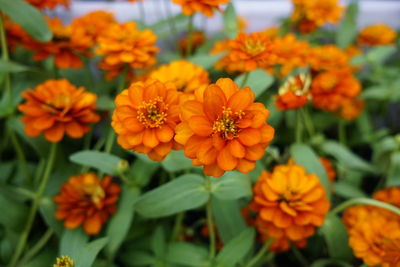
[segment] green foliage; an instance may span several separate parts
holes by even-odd
[[[194,245],[194,244],[182,242],[171,243],[168,247],[168,250],[166,258],[169,263],[173,264],[177,264],[182,266],[204,267],[209,266],[207,250],[203,247]]]
[[[264,70],[258,69],[248,73],[248,77],[246,82],[243,86],[250,86],[255,95],[255,97],[257,97],[264,93],[273,83],[274,82],[274,78]],[[243,74],[238,76],[235,80],[235,81],[240,87],[245,79],[246,74]]]
[[[73,154],[68,158],[72,161],[77,164],[89,166],[97,169],[103,172],[110,174],[116,174],[120,172],[121,168],[125,169],[127,165],[126,161],[114,155],[109,154],[104,152],[84,150],[85,151],[80,151]]]
[[[252,195],[250,176],[237,172],[228,172],[221,177],[213,181],[212,188],[212,195],[219,199],[226,200],[233,200],[238,199],[244,197],[248,197]]]
[[[228,38],[233,39],[235,38],[239,30],[238,27],[239,27],[238,23],[238,19],[236,13],[233,3],[229,3],[224,13],[224,18],[225,32],[228,37]]]
[[[342,48],[346,48],[353,43],[357,35],[357,26],[356,21],[359,7],[358,6],[358,2],[352,2],[347,6],[345,15],[341,23],[340,24],[338,31],[336,33],[336,42],[338,46]]]
[[[103,237],[95,240],[86,245],[78,254],[76,258],[74,259],[75,265],[77,267],[91,267],[97,255],[103,247],[107,244],[108,240],[108,238],[107,237]]]
[[[28,67],[15,62],[9,61],[7,61],[0,59],[0,73],[15,73],[22,72],[30,70],[30,68]]]

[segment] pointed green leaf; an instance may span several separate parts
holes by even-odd
[[[258,69],[248,73],[248,77],[246,82],[243,86],[249,86],[252,90],[254,92],[255,96],[256,97],[260,96],[263,93],[273,84],[274,80],[274,78],[264,70]],[[235,82],[241,87],[245,78],[246,74],[242,74],[235,79]]]
[[[103,152],[86,150],[82,150],[71,155],[69,158],[71,161],[77,164],[90,166],[95,168],[103,172],[110,174],[117,174],[120,167],[127,164],[126,161],[114,155],[107,153]]]

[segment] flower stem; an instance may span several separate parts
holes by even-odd
[[[30,210],[29,211],[25,226],[21,235],[18,242],[17,246],[8,266],[12,267],[16,266],[17,262],[25,247],[30,232],[32,228],[36,213],[39,207],[40,201],[44,193],[55,161],[57,148],[57,143],[51,143],[50,151],[43,177],[37,191]]]
[[[309,115],[308,109],[305,107],[301,109],[300,108],[300,113],[302,114],[305,126],[308,132],[310,137],[314,136],[315,132],[314,126],[311,119]]]
[[[18,139],[14,131],[10,129],[10,133],[9,133],[11,141],[12,144],[16,153],[19,163],[19,165],[24,175],[24,184],[27,185],[31,182],[32,182],[29,169],[27,163],[24,152]]]
[[[6,37],[4,21],[3,19],[4,17],[2,13],[0,11],[0,42],[2,50],[2,59],[6,62],[10,61],[9,60],[9,55]],[[8,94],[11,98],[11,92],[10,77],[10,73],[6,72],[4,82],[5,80],[5,89],[6,89],[5,93]]]
[[[171,238],[171,242],[178,240],[180,232],[181,232],[183,221],[186,213],[182,212],[180,213],[179,213],[175,219],[174,227],[172,233]]]
[[[301,112],[302,111],[298,110],[296,112],[296,125],[295,129],[296,139],[296,143],[301,143],[302,141],[303,130],[303,126],[301,118]]]
[[[194,15],[190,15],[188,19],[189,19],[188,24],[188,44],[186,56],[189,57],[190,57],[192,53],[193,41],[193,29]]]
[[[309,264],[303,255],[297,248],[295,245],[292,245],[292,251],[296,258],[299,262],[299,265],[305,267],[310,266]]]
[[[273,240],[271,238],[267,240],[262,247],[258,252],[244,267],[251,267],[257,264],[264,256],[271,244]]]
[[[244,76],[244,78],[240,86],[240,88],[243,88],[246,84],[248,80],[249,76],[249,72],[246,72]]]
[[[216,237],[213,219],[212,210],[212,200],[211,195],[206,206],[207,219],[207,223],[209,230],[210,236],[209,234],[210,242],[210,250],[209,257],[211,261],[215,256],[216,252]]]
[[[52,236],[54,232],[53,230],[49,228],[45,233],[25,255],[21,260],[21,265],[29,260],[33,257],[45,246]]]
[[[365,198],[355,198],[346,201],[337,206],[332,210],[329,212],[329,216],[332,216],[337,214],[349,207],[355,205],[363,204],[364,205],[370,205],[386,209],[400,216],[400,209],[395,206],[379,201],[373,199]]]
[[[338,123],[338,128],[339,142],[344,145],[346,144],[346,132],[345,121],[342,119],[340,119]]]

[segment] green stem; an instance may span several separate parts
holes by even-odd
[[[308,262],[301,252],[299,251],[295,245],[292,245],[292,251],[296,258],[300,264],[301,266],[305,267],[310,266]]]
[[[186,57],[190,57],[192,53],[193,45],[193,29],[194,15],[190,15],[188,19],[189,19],[188,24],[188,45],[186,55]]]
[[[24,184],[27,185],[32,181],[31,178],[30,173],[25,156],[25,155],[21,146],[21,144],[18,140],[16,135],[13,130],[10,130],[10,138],[15,151],[19,162],[19,165],[24,175]]]
[[[337,214],[343,211],[349,207],[355,205],[361,205],[359,204],[366,205],[370,205],[386,209],[400,216],[400,209],[395,206],[382,202],[373,199],[363,198],[355,198],[346,201],[342,203],[329,212],[329,216],[332,216]]]
[[[339,142],[344,145],[346,144],[346,132],[345,121],[343,119],[339,119],[338,126],[338,132],[339,138]]]
[[[35,244],[25,255],[21,260],[21,265],[28,261],[32,258],[45,246],[52,236],[54,232],[53,230],[49,228],[45,233]]]
[[[37,191],[30,210],[29,211],[25,226],[21,235],[18,242],[17,246],[8,266],[12,267],[16,266],[17,262],[25,247],[30,232],[32,228],[34,222],[35,216],[39,207],[40,201],[44,193],[55,161],[57,148],[57,143],[52,143],[51,146],[49,155],[46,167],[44,173],[43,177]]]
[[[206,206],[207,219],[207,223],[209,230],[210,235],[209,237],[210,241],[210,245],[209,256],[210,260],[214,259],[214,258],[216,254],[216,237],[213,219],[212,210],[212,197],[210,196]]]
[[[296,130],[295,128],[296,143],[301,143],[302,141],[303,130],[303,126],[301,118],[301,112],[302,111],[298,110],[296,112]]]
[[[243,80],[240,86],[240,88],[243,88],[246,84],[248,80],[249,76],[249,72],[246,72]]]
[[[3,17],[3,15],[0,11],[0,42],[2,50],[2,59],[6,62],[10,61],[9,60],[9,55],[6,37],[5,28]],[[11,88],[10,77],[10,73],[6,72],[5,75],[5,85],[6,91],[4,92],[10,96],[11,96]]]
[[[311,119],[309,115],[308,109],[305,107],[301,109],[300,108],[300,113],[302,114],[305,126],[307,130],[310,137],[314,136],[315,132],[314,126]]]
[[[180,232],[181,232],[182,226],[184,220],[185,214],[183,211],[176,216],[174,226],[171,237],[171,242],[178,240]]]
[[[37,167],[36,168],[34,176],[34,186],[38,185],[40,181],[40,178],[43,172],[46,165],[46,160],[42,158],[41,158]]]
[[[244,267],[251,267],[257,264],[264,256],[271,244],[273,240],[272,237],[265,242],[263,246],[258,252]]]

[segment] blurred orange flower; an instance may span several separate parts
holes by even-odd
[[[313,80],[311,86],[312,100],[315,107],[324,110],[332,112],[340,112],[344,105],[346,105],[348,101],[353,99],[358,96],[361,90],[361,85],[359,81],[352,76],[352,74],[347,71],[337,70],[331,70],[317,75]]]
[[[61,79],[57,80],[49,80],[37,86],[22,93],[22,97],[27,101],[17,107],[24,114],[23,121],[25,125],[25,131],[28,136],[35,137],[43,133],[46,139],[51,142],[58,142],[63,138],[65,134],[73,138],[81,138],[89,129],[88,124],[98,122],[100,118],[95,112],[96,95],[86,91],[83,87],[78,88],[73,85],[67,79]]]
[[[165,83],[155,80],[150,79],[143,82],[138,82],[131,84],[131,86],[118,95],[115,100],[116,106],[112,118],[112,126],[118,135],[118,142],[123,148],[146,154],[153,160],[160,161],[170,152],[174,144],[175,127],[180,122],[179,115],[178,97],[179,93],[173,83],[169,82]]]
[[[391,204],[400,208],[400,187],[392,187],[384,189],[383,189],[373,194],[373,198],[380,201]]]
[[[282,110],[298,109],[306,105],[311,96],[309,89],[311,84],[311,76],[308,74],[301,74],[294,77],[289,77],[285,82],[280,88],[276,97],[276,105],[279,110],[284,111]]]
[[[285,240],[300,242],[299,245],[304,244],[306,238],[314,234],[315,227],[323,225],[325,214],[329,211],[330,203],[327,198],[326,193],[317,176],[313,174],[307,174],[305,168],[290,161],[287,165],[277,165],[271,173],[263,171],[256,184],[253,189],[254,197],[250,207],[259,213],[256,222],[256,227],[261,234],[267,237],[271,237],[284,243]],[[281,243],[276,250],[283,250],[289,247]]]
[[[24,45],[27,49],[35,52],[34,59],[37,60],[44,60],[50,56],[54,56],[56,66],[61,69],[72,68],[76,68],[78,69],[82,67],[83,63],[78,54],[88,56],[90,55],[89,50],[91,48],[91,44],[83,43],[72,37],[72,30],[71,26],[64,26],[59,18],[46,18],[54,37],[48,42],[42,43],[30,38],[30,40],[25,42]]]
[[[156,63],[156,59],[155,54],[159,52],[159,49],[155,46],[157,38],[155,34],[150,30],[139,31],[136,24],[133,22],[127,22],[123,24],[113,23],[102,32],[98,38],[98,42],[99,46],[95,53],[104,57],[99,65],[100,68],[111,72],[106,78],[110,79],[114,78],[124,67],[128,66],[134,69],[145,69],[150,67]]]
[[[220,5],[224,4],[228,4],[230,0],[171,0],[176,4],[181,5],[183,14],[187,16],[193,15],[196,12],[200,12],[204,14],[205,16],[212,17],[214,12],[214,10],[220,10]]]
[[[62,5],[66,7],[69,7],[70,3],[70,0],[25,0],[25,1],[39,9],[53,9],[58,5]]]
[[[246,173],[252,170],[255,166],[255,161],[259,159],[264,155],[265,149],[274,136],[274,129],[266,123],[269,112],[262,103],[254,103],[254,94],[249,87],[241,89],[229,78],[221,78],[214,84],[209,85],[205,90],[196,91],[196,100],[186,101],[181,108],[182,123],[177,126],[175,140],[184,146],[185,155],[192,159],[193,164],[197,166],[203,165],[205,174],[209,176],[219,177],[226,171],[237,170]]]
[[[394,43],[396,38],[397,38],[397,34],[395,30],[384,24],[377,24],[375,25],[371,25],[362,29],[359,34],[357,39],[357,43],[360,45],[374,46],[385,45],[393,44]]]
[[[240,66],[242,68],[238,71],[244,72],[248,72],[253,70],[259,67],[263,67],[271,59],[272,55],[272,43],[270,38],[266,34],[262,33],[252,33],[248,34],[244,33],[239,33],[236,39],[229,42],[229,48],[230,50],[228,56],[231,62]]]
[[[230,58],[229,54],[227,54],[217,61],[214,67],[215,67],[216,70],[224,70],[229,73],[233,73],[238,72],[244,69],[243,64],[242,62],[233,62]],[[210,52],[210,54],[214,55],[219,54],[224,52],[228,53],[230,50],[229,43],[230,45],[231,40],[222,40],[216,42]]]
[[[324,168],[326,172],[330,183],[332,184],[336,178],[336,171],[333,166],[332,162],[327,158],[321,157],[319,157],[319,159]]]
[[[26,42],[32,39],[31,38],[26,32],[25,32],[21,26],[16,23],[12,22],[8,17],[4,16],[4,22],[6,34],[6,37],[8,48],[11,52],[15,49],[17,45],[22,45]]]
[[[101,179],[92,173],[85,173],[80,175],[72,176],[61,188],[60,194],[54,197],[54,201],[57,203],[56,218],[64,221],[64,226],[68,229],[73,229],[83,225],[83,228],[86,233],[92,235],[99,233],[104,223],[108,220],[111,215],[115,213],[119,196],[121,190],[120,186],[112,182],[111,176],[107,176]]]
[[[357,118],[358,118],[362,111],[363,111],[365,102],[357,98],[353,98],[346,101],[344,101],[341,107],[339,115],[345,119],[348,120],[353,120]]]
[[[159,68],[155,70],[150,73],[149,78],[153,78],[162,82],[172,82],[180,92],[191,93],[195,90],[203,86],[207,86],[210,81],[208,72],[201,67],[194,64],[186,60],[177,60],[165,65],[160,66]]]
[[[308,59],[312,69],[316,71],[328,70],[337,69],[350,69],[349,62],[349,57],[347,53],[338,47],[330,44],[328,45],[317,46],[310,49],[309,59]]]
[[[205,36],[204,32],[200,31],[195,31],[192,35],[192,45],[191,54],[194,54],[200,46],[204,44],[206,40],[206,36]],[[178,44],[181,55],[186,56],[187,54],[188,47],[189,43],[189,37],[190,36],[186,35],[181,39],[179,40],[179,44]]]

